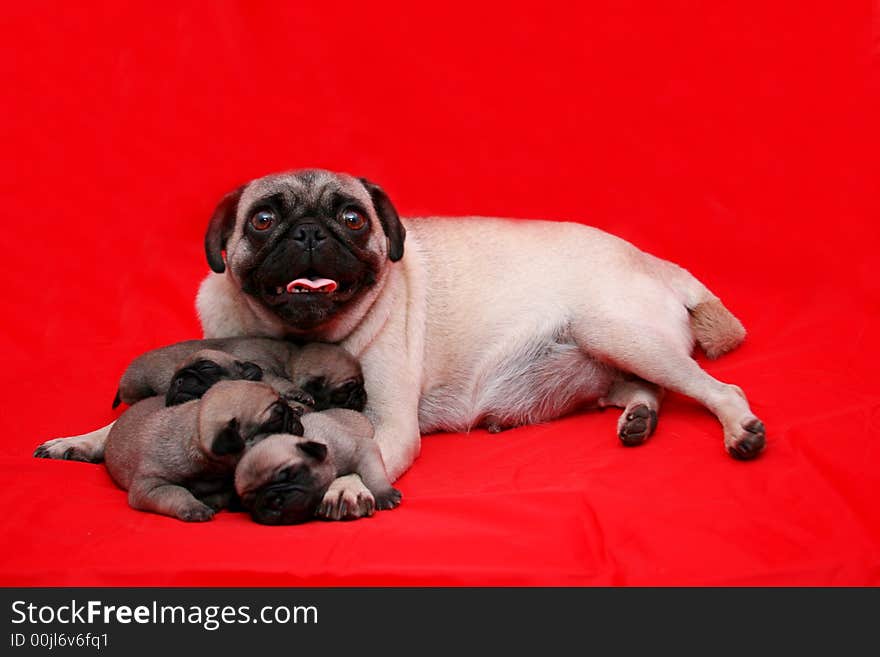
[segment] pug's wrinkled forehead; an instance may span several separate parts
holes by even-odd
[[[314,169],[307,169],[273,174],[254,180],[245,187],[238,205],[237,222],[239,227],[253,209],[268,201],[277,201],[289,212],[302,216],[324,216],[336,214],[342,206],[354,205],[375,217],[370,193],[361,181],[349,175]]]

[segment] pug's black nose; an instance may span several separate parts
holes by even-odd
[[[293,240],[302,246],[306,250],[312,251],[323,241],[328,237],[319,225],[314,223],[305,223],[295,227],[292,236]]]

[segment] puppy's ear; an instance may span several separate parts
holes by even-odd
[[[396,210],[384,190],[379,186],[365,178],[358,178],[370,194],[375,210],[388,240],[388,257],[393,262],[399,261],[403,257],[404,251],[404,244],[406,232]]]
[[[245,442],[240,433],[238,420],[233,417],[216,435],[211,444],[211,451],[216,455],[221,456],[240,453],[245,447]]]
[[[216,208],[209,222],[205,237],[205,252],[209,266],[215,273],[223,273],[225,269],[222,253],[226,246],[227,241],[231,235],[234,227],[237,207],[243,191],[246,185],[244,185],[225,195]]]
[[[327,447],[325,444],[313,441],[297,442],[297,448],[301,450],[302,452],[320,462],[323,462],[327,456]]]

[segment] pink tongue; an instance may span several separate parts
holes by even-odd
[[[313,291],[319,291],[328,293],[334,291],[338,286],[337,282],[331,279],[321,278],[315,279],[299,278],[294,280],[287,285],[287,292],[292,293],[297,289],[307,289]]]

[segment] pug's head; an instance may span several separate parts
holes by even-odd
[[[361,365],[359,361],[338,345],[314,342],[306,345],[294,352],[289,365],[290,376],[295,386],[307,392],[314,399],[313,410],[321,411],[331,408],[346,408],[357,411],[362,411],[366,405],[367,397]]]
[[[303,429],[298,413],[287,404],[271,386],[260,382],[236,380],[218,382],[207,390],[201,400],[198,413],[198,430],[201,449],[205,453],[220,458],[230,456],[236,458],[248,447],[268,436],[278,433],[302,433]]]
[[[166,406],[172,406],[201,398],[210,387],[222,380],[238,380],[261,381],[263,376],[262,369],[253,362],[236,360],[231,354],[211,349],[204,349],[196,352],[182,362],[173,374],[166,395]]]
[[[313,518],[320,502],[336,475],[336,469],[324,443],[293,435],[274,435],[266,438],[249,450],[237,465],[235,473],[235,487],[243,506],[257,523],[274,525],[302,523]]]
[[[367,180],[321,170],[303,170],[266,176],[250,182],[225,196],[212,216],[205,238],[206,255],[213,272],[230,275],[242,291],[279,319],[294,333],[314,334],[351,308],[381,282],[388,263],[400,260],[403,255],[405,229],[384,190]]]

